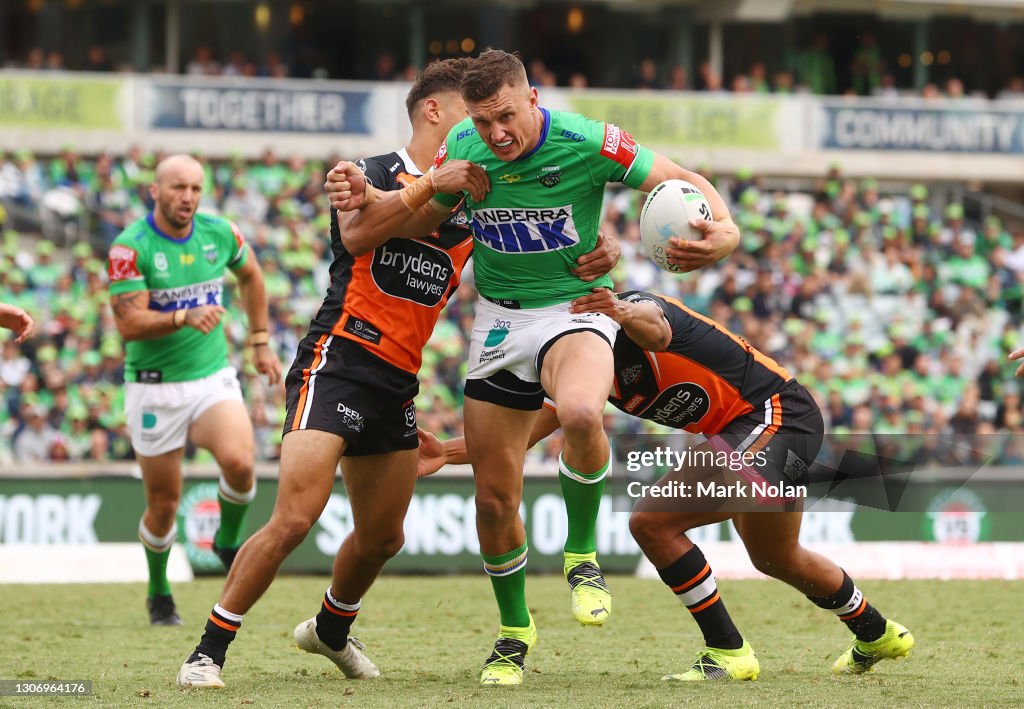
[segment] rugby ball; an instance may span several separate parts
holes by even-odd
[[[692,220],[712,220],[712,212],[705,196],[696,186],[684,180],[671,179],[658,184],[649,194],[640,215],[641,240],[648,255],[660,268],[676,273],[682,272],[681,268],[669,263],[666,251],[669,246],[669,240],[676,237],[689,240],[699,240],[703,238],[703,232],[689,225]]]

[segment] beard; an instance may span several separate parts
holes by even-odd
[[[188,218],[184,219],[179,218],[177,211],[172,207],[164,205],[161,205],[161,212],[165,220],[175,228],[178,229],[185,229],[190,225],[194,214],[194,210],[189,214]]]

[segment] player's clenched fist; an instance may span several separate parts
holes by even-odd
[[[485,170],[478,165],[466,160],[450,160],[433,170],[431,179],[435,192],[449,194],[458,194],[463,191],[468,192],[475,202],[481,202],[490,189],[489,179]]]
[[[224,307],[217,305],[205,305],[187,309],[185,312],[184,324],[197,330],[205,334],[209,334],[216,326],[220,322],[222,315],[225,311]]]
[[[357,210],[366,206],[369,193],[367,189],[368,184],[362,171],[356,164],[348,161],[340,161],[327,174],[324,188],[329,197],[332,207],[343,212]]]

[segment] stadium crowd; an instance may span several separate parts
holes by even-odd
[[[918,90],[897,84],[896,67],[887,65],[882,49],[872,33],[866,31],[848,66],[840,68],[830,50],[827,36],[819,33],[807,46],[787,51],[781,61],[771,64],[762,61],[731,71],[725,77],[716,73],[710,61],[700,61],[692,77],[683,64],[660,62],[649,56],[640,58],[632,75],[614,88],[745,94],[757,93],[868,96],[887,98],[902,96],[919,96],[926,99],[1024,99],[1024,76],[1012,76],[1001,90],[988,97],[982,86],[968,86],[965,80],[944,70],[939,80],[928,82]],[[182,73],[189,76],[222,77],[349,79],[377,81],[413,81],[418,73],[414,65],[401,63],[392,52],[381,52],[360,68],[337,75],[308,57],[291,62],[279,52],[270,51],[257,59],[235,49],[219,59],[209,45],[200,45],[182,67]],[[90,46],[81,61],[67,63],[63,52],[33,47],[23,57],[3,61],[3,67],[48,71],[80,70],[96,72],[135,71],[130,63],[114,61],[103,46]],[[584,88],[594,85],[586,72],[569,69],[554,70],[540,57],[533,57],[527,63],[531,84],[540,87],[561,86]]]
[[[739,249],[717,267],[681,277],[657,269],[639,244],[639,196],[628,190],[609,190],[602,230],[619,237],[624,255],[613,274],[619,289],[640,289],[671,295],[734,329],[759,349],[777,358],[818,397],[831,433],[985,434],[985,449],[1004,463],[1024,463],[1024,432],[1021,395],[1005,355],[1024,339],[1020,318],[1024,299],[1024,230],[1012,233],[995,217],[974,224],[959,204],[936,205],[926,185],[915,185],[906,193],[884,194],[875,180],[848,180],[838,165],[809,192],[773,192],[750,170],[723,177],[704,172],[728,197],[744,237]],[[122,411],[123,346],[107,304],[105,251],[122,227],[150,210],[149,187],[158,158],[133,147],[124,155],[84,159],[69,148],[47,159],[24,151],[0,157],[0,300],[25,308],[37,322],[37,335],[20,346],[4,334],[0,355],[0,462],[132,459]],[[321,184],[326,163],[281,158],[268,148],[259,161],[207,161],[203,208],[236,220],[262,266],[270,299],[272,345],[287,366],[327,288],[330,257],[328,208]],[[421,427],[446,435],[460,434],[462,386],[475,292],[470,273],[443,316],[425,353],[417,408]],[[225,321],[255,427],[258,460],[277,458],[284,412],[284,387],[266,388],[245,358],[243,311],[229,293]],[[4,202],[22,214],[44,215],[59,207],[86,227],[70,250],[11,228]],[[606,424],[610,432],[637,434],[654,428],[608,409]],[[930,461],[954,465],[972,462],[947,451],[921,451]],[[556,435],[533,458],[551,463],[560,445]]]

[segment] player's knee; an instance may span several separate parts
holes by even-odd
[[[271,537],[275,542],[277,547],[286,555],[298,547],[305,538],[315,522],[305,516],[296,514],[288,515],[274,515],[268,525],[271,529]]]
[[[519,501],[515,495],[509,492],[497,490],[478,490],[475,498],[477,519],[488,524],[492,524],[506,522],[518,514]]]
[[[774,548],[776,549],[755,550],[749,553],[751,562],[755,569],[761,573],[774,578],[778,578],[786,575],[795,568],[799,561],[793,550]]]
[[[236,488],[243,487],[243,483],[246,483],[252,480],[254,472],[254,458],[252,454],[244,451],[239,451],[223,455],[219,461],[220,466],[225,478]]]
[[[661,519],[664,515],[654,512],[635,511],[630,515],[629,526],[631,534],[642,549],[647,549],[658,545],[664,540],[665,534],[664,526]]]
[[[572,401],[565,403],[559,402],[557,412],[559,423],[564,435],[568,438],[579,437],[588,437],[599,432],[602,428],[603,403],[580,401]]]
[[[361,556],[370,560],[379,561],[385,561],[397,555],[404,545],[405,538],[402,529],[398,528],[384,533],[378,532],[372,536],[361,535],[357,537],[357,547]]]
[[[170,492],[166,494],[154,494],[150,495],[147,505],[149,516],[154,526],[166,527],[168,530],[174,522],[179,502],[179,496]]]

